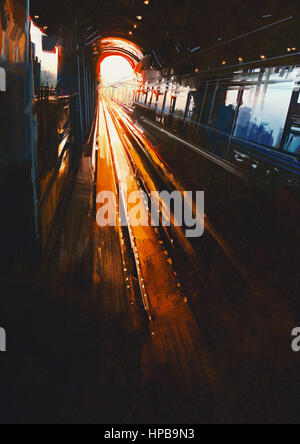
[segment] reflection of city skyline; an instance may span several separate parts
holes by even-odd
[[[259,122],[256,116],[252,122],[252,108],[243,105],[240,109],[239,116],[235,132],[236,137],[245,139],[265,145],[274,146],[274,129],[268,130],[267,128],[270,124],[267,122]]]
[[[245,107],[241,107],[241,112],[245,112],[241,122],[239,118],[237,123],[243,125],[243,118],[248,119],[247,114],[250,110],[251,115],[248,123],[249,127],[247,138],[253,141],[277,148],[281,146],[281,141],[292,94],[294,84],[290,79],[286,82],[267,83],[275,80],[276,76],[268,73],[268,82],[263,85],[259,82],[255,90],[255,94],[244,95],[245,103]],[[242,132],[241,127],[236,131]]]
[[[211,84],[205,86],[201,84],[197,90],[183,87],[176,91],[175,105],[171,98],[173,90],[159,96],[156,106],[160,111],[163,107],[165,113],[173,112],[178,116],[198,123],[198,127],[204,126],[221,131],[225,134],[231,134],[235,137],[244,139],[259,144],[271,147],[280,150],[284,130],[294,88],[294,73],[286,73],[285,79],[271,68],[265,75],[257,75],[257,78],[246,76],[241,79],[245,83],[241,85],[232,84],[228,82],[220,85]]]

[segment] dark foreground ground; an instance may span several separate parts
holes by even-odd
[[[0,354],[0,423],[271,423],[298,423],[300,399],[300,356],[291,352],[291,330],[300,323],[298,296],[297,252],[298,232],[290,246],[284,248],[280,236],[286,236],[286,229],[268,228],[264,217],[251,238],[249,218],[255,223],[259,218],[241,198],[238,206],[246,211],[244,228],[228,223],[229,213],[217,214],[217,205],[208,208],[217,226],[231,245],[240,252],[240,262],[247,272],[243,279],[219,246],[208,238],[203,244],[203,250],[196,244],[203,267],[203,276],[191,274],[186,286],[190,293],[202,337],[199,352],[203,357],[204,367],[199,386],[185,393],[172,383],[166,368],[157,367],[150,352],[145,359],[145,350],[149,349],[150,335],[148,327],[142,323],[136,324],[125,294],[122,273],[122,259],[115,230],[101,231],[95,227],[91,204],[92,185],[87,162],[83,160],[69,205],[61,221],[61,234],[53,250],[49,251],[33,278],[32,264],[27,264],[16,275],[2,277],[0,300],[0,325],[7,330],[8,352]],[[161,154],[171,158],[170,150],[180,156],[179,147],[168,147],[157,139],[152,139]],[[221,194],[213,182],[205,184],[217,197]],[[187,155],[183,161],[194,165],[195,170],[202,167]],[[225,180],[223,187],[228,196],[231,185]],[[190,174],[186,179],[191,189],[195,185]],[[247,278],[252,275],[256,276],[251,287]],[[101,247],[101,262],[97,259]],[[269,261],[266,256],[270,244]]]

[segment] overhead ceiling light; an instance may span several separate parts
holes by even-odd
[[[260,57],[262,60],[266,59],[266,56],[265,55],[261,55]]]
[[[134,24],[134,29],[137,29],[138,27],[138,25],[136,24]]]
[[[262,18],[270,18],[274,16],[271,14],[265,14],[267,15],[263,15]]]
[[[35,19],[39,19],[40,17],[37,15],[34,16]]]
[[[199,68],[196,68],[195,71],[197,74],[199,72]]]
[[[222,61],[222,65],[226,65],[227,62],[224,60]]]
[[[46,30],[48,29],[48,26],[44,26],[43,29]]]
[[[143,17],[139,15],[140,16],[137,16],[138,21],[139,20],[142,20],[143,18]]]
[[[242,57],[239,57],[238,60],[241,64],[243,61],[244,61]]]
[[[149,5],[150,1],[151,0],[144,0],[144,4],[147,5]]]
[[[133,35],[133,32],[131,31],[129,31],[129,35]]]

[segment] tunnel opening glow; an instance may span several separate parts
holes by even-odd
[[[128,83],[134,81],[135,75],[132,67],[125,57],[113,55],[105,58],[101,63],[100,68],[101,82],[103,86],[117,86]]]
[[[111,55],[104,58],[100,64],[100,85],[103,93],[116,100],[130,106],[133,102],[134,94],[137,82],[137,77],[132,64],[128,61],[126,57],[117,55]]]

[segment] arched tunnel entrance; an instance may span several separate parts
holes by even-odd
[[[139,65],[144,57],[141,49],[135,44],[129,40],[113,38],[100,39],[99,44],[100,55],[97,67],[97,74],[101,91],[113,98],[122,102],[128,105],[132,105],[134,98],[134,93],[137,87],[143,83],[143,76],[139,69]]]
[[[130,62],[124,56],[114,55],[109,55],[104,58],[100,64],[99,82],[101,91],[113,98],[122,102],[128,105],[132,104],[134,91],[137,85],[136,74]]]

